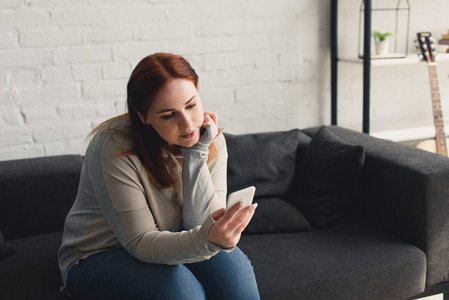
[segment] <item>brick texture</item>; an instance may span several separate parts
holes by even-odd
[[[0,3],[0,155],[0,160],[73,153],[83,154],[86,146],[85,137],[94,127],[106,119],[124,112],[127,80],[133,68],[144,56],[157,52],[170,52],[182,55],[188,59],[200,76],[200,93],[206,110],[218,112],[221,127],[231,133],[263,132],[330,124],[330,66],[329,59],[330,3],[323,0],[250,0],[246,1],[228,0],[132,0],[128,1],[112,0],[42,0],[38,1],[6,0]],[[430,113],[430,103],[406,105],[408,97],[416,98],[418,94],[409,90],[402,94],[398,85],[373,94],[373,119],[384,121],[401,111],[403,119]],[[340,67],[340,116],[343,125],[360,121],[361,66]],[[373,88],[383,83],[374,83],[378,79],[385,80],[386,84],[397,78],[401,87],[408,86],[415,69],[410,67],[404,71],[391,68],[373,73]],[[414,86],[423,87],[422,95],[428,96],[426,74],[414,80]],[[442,66],[442,94],[448,92],[448,67]],[[446,13],[441,12],[441,16],[433,16],[434,20],[446,18]],[[443,6],[446,0],[436,0]],[[391,113],[385,113],[388,106]]]

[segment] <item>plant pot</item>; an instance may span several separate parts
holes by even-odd
[[[376,41],[375,44],[377,54],[382,56],[383,55],[387,55],[388,53],[389,45],[389,41],[387,40],[383,40],[385,41]]]

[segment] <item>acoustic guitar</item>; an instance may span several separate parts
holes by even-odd
[[[444,128],[444,124],[438,84],[435,56],[433,39],[430,32],[421,32],[417,34],[419,46],[422,53],[423,57],[427,62],[430,78],[431,94],[433,111],[433,115],[436,135],[434,139],[424,141],[418,144],[417,147],[424,150],[440,154],[447,157],[447,144],[449,140],[447,141]]]

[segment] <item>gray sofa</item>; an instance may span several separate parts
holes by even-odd
[[[253,264],[262,299],[411,299],[449,291],[449,159],[441,156],[345,129],[332,126],[280,132],[237,135],[226,134],[229,155],[228,170],[228,186],[229,192],[251,185],[257,186],[255,202],[260,203],[256,213],[238,245],[248,256]],[[56,256],[65,217],[75,197],[83,158],[79,154],[0,162],[0,230],[5,238],[0,235],[0,299],[68,299],[57,290],[61,284]]]

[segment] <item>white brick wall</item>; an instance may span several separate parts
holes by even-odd
[[[307,93],[308,87],[328,73],[327,38],[329,27],[328,18],[318,20],[318,15],[329,16],[329,9],[324,0],[285,0],[273,2],[266,0],[240,1],[130,0],[2,0],[0,6],[0,160],[72,153],[84,153],[86,145],[84,139],[93,127],[107,118],[124,112],[127,80],[133,68],[144,56],[156,52],[171,52],[186,56],[200,75],[200,92],[206,109],[219,113],[221,126],[234,133],[280,130],[323,123],[319,112],[306,113],[314,100],[324,104],[327,111],[329,94]],[[316,67],[322,71],[313,71],[314,76],[304,75]]]
[[[246,0],[35,0],[1,0],[0,5],[0,133],[0,160],[73,153],[83,154],[86,146],[85,137],[93,127],[108,118],[124,112],[127,80],[132,69],[144,56],[156,52],[170,52],[182,55],[188,59],[200,75],[200,92],[206,109],[219,113],[221,127],[232,133],[261,132],[330,124],[330,91],[329,60],[330,5],[328,0]],[[402,119],[427,116],[428,111],[417,105],[407,105],[407,96],[416,96],[413,92],[402,93],[403,86],[407,87],[412,77],[410,68],[373,72],[373,89],[380,78],[388,83],[402,75],[401,86],[373,94],[373,121],[388,122],[400,109]],[[342,124],[351,126],[360,121],[361,66],[341,66],[340,71],[340,119]],[[426,87],[425,75],[415,80],[416,85]],[[442,66],[442,81],[447,84],[447,68]],[[432,17],[443,19],[447,16],[447,11],[434,11],[442,15]],[[434,0],[443,6],[448,0]],[[396,102],[392,113],[387,109]],[[351,0],[358,8],[358,1]],[[420,1],[412,0],[412,6]]]

